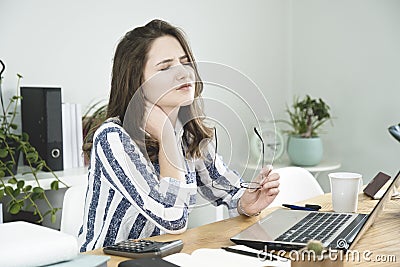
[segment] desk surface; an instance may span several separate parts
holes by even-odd
[[[395,257],[396,263],[392,262],[367,262],[363,261],[359,262],[345,262],[344,266],[395,266],[399,264],[400,260],[400,200],[390,200],[387,204],[384,211],[356,245],[354,249],[362,253],[370,250],[369,258],[374,260],[378,257],[382,260],[391,256]],[[199,248],[217,248],[234,245],[229,239],[271,212],[279,207],[264,210],[260,216],[256,217],[248,218],[244,216],[239,216],[188,230],[184,233],[179,235],[172,235],[168,234],[149,238],[150,239],[160,241],[166,241],[176,239],[182,239],[184,243],[182,252],[191,254],[190,253]],[[359,197],[358,213],[369,213],[373,208],[378,200],[372,200],[361,193]],[[323,211],[331,211],[331,194],[327,194],[302,202],[303,203],[313,203],[321,205]],[[110,261],[107,267],[117,267],[119,262],[129,259],[124,257],[112,256]],[[101,248],[86,253],[90,254],[104,255]]]

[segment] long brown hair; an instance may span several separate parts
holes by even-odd
[[[200,95],[203,89],[203,84],[200,78],[195,60],[192,52],[183,32],[178,28],[164,21],[156,19],[141,27],[138,27],[126,33],[117,46],[113,62],[111,88],[106,118],[115,117],[119,117],[122,122],[124,119],[125,113],[131,100],[134,95],[136,100],[133,110],[135,115],[129,123],[133,124],[134,133],[130,132],[131,137],[152,161],[158,157],[159,144],[156,139],[144,134],[143,129],[144,122],[145,104],[142,93],[134,94],[139,90],[144,81],[143,72],[147,59],[148,53],[154,40],[165,35],[170,35],[178,40],[193,66],[196,78],[195,89],[195,100],[191,105],[187,106],[181,107],[178,115],[182,122],[186,122],[183,127],[184,131],[182,139],[187,148],[186,157],[197,158],[201,157],[200,142],[206,138],[211,138],[213,135],[213,130],[204,124],[204,117]],[[89,153],[92,145],[85,140],[84,149],[85,153]]]

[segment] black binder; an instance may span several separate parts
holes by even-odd
[[[28,134],[30,142],[37,150],[39,154],[46,162],[49,167],[54,171],[63,170],[63,152],[62,119],[61,88],[47,87],[21,87],[21,94],[22,98],[21,102],[22,130]]]

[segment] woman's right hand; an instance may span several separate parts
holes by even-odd
[[[174,135],[174,129],[171,122],[168,117],[166,113],[157,105],[152,103],[145,99],[145,110],[144,123],[145,131],[148,133],[160,142],[162,138],[163,134],[170,134]]]
[[[160,145],[158,157],[160,169],[160,178],[167,177],[172,177],[183,182],[185,179],[185,174],[181,157],[176,141],[174,128],[167,114],[157,105],[145,100],[145,109],[146,107],[145,116],[145,131],[155,138],[156,138]]]

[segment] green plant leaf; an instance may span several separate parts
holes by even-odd
[[[14,178],[9,179],[8,182],[10,184],[16,184],[17,183],[17,179],[13,177]]]
[[[36,152],[30,152],[26,154],[26,158],[29,162],[34,163],[38,160],[38,153]]]
[[[7,168],[10,170],[12,170],[14,166],[14,162],[12,161],[10,161],[6,163]]]
[[[11,186],[7,186],[6,185],[5,190],[6,195],[11,196],[12,196],[14,190],[13,189]]]
[[[8,150],[6,148],[2,148],[1,150],[0,148],[0,158],[4,158],[7,157],[8,153]]]
[[[0,200],[2,200],[2,198],[3,198],[5,194],[4,189],[1,189],[0,192]]]
[[[41,162],[37,164],[36,169],[38,171],[42,170],[45,164],[44,161],[39,161]]]
[[[26,187],[25,185],[24,191],[27,192],[31,191],[32,187],[31,185],[27,185]]]
[[[34,193],[38,194],[42,194],[44,192],[43,188],[39,187],[34,187],[33,190]]]
[[[21,209],[21,205],[18,203],[15,203],[11,204],[9,211],[9,213],[14,214],[14,215],[19,213]]]
[[[23,132],[21,136],[22,141],[28,142],[29,140],[29,135],[27,133]]]
[[[56,214],[51,214],[51,222],[54,224],[56,221]]]
[[[42,199],[43,197],[41,193],[37,193],[33,192],[31,196],[31,199],[34,201],[38,199]]]
[[[21,180],[20,179],[17,183],[17,188],[22,189],[24,186],[25,185],[25,181]]]
[[[9,126],[14,130],[15,130],[19,127],[15,124],[10,124]]]
[[[18,197],[21,191],[19,188],[15,188],[17,189],[14,189],[12,194],[14,197]]]
[[[5,176],[5,172],[2,170],[0,170],[0,178],[6,177]]]
[[[54,190],[58,190],[59,188],[59,182],[56,180],[52,182],[51,185],[51,189]]]

